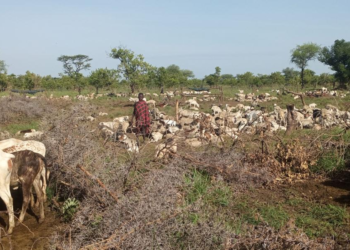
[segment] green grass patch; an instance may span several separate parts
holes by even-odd
[[[185,184],[186,200],[187,204],[191,204],[196,201],[201,197],[206,194],[207,189],[210,184],[210,178],[208,174],[204,172],[196,170],[193,171],[193,172],[185,177]]]
[[[286,211],[280,206],[265,206],[267,207],[262,207],[260,210],[261,215],[268,224],[274,228],[279,230],[284,224],[288,221],[289,217]]]
[[[346,220],[349,216],[345,208],[329,204],[327,205],[316,205],[304,213],[296,217],[296,226],[302,228],[309,237],[318,237],[323,236],[327,234],[336,235],[334,228],[341,226],[345,224]]]
[[[310,170],[314,173],[329,173],[335,170],[340,170],[344,169],[345,165],[345,161],[344,161],[343,157],[339,156],[335,149],[334,150],[326,153],[321,156],[320,157],[317,161],[316,165],[310,167]]]
[[[6,125],[1,126],[1,129],[4,130],[8,131],[12,135],[21,130],[34,129],[38,130],[39,126],[39,121],[37,120],[29,120],[25,121],[21,121],[20,123],[14,123]]]

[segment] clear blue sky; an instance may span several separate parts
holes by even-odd
[[[220,0],[157,0],[127,0],[122,1],[110,0],[89,1],[85,0],[55,1],[51,0],[13,1],[0,0],[1,11],[0,18],[1,29],[0,52],[0,60],[4,60],[8,67],[8,73],[23,74],[28,70],[38,74],[56,76],[63,71],[62,64],[56,60],[61,55],[85,54],[93,58],[91,71],[97,68],[117,68],[118,60],[109,58],[108,54],[112,48],[122,45],[138,54],[143,54],[146,61],[157,67],[175,64],[184,69],[192,70],[198,79],[213,72],[216,65],[222,68],[222,74],[239,74],[249,71],[255,73],[268,74],[289,67],[295,67],[290,61],[290,51],[298,45],[309,42],[313,42],[323,46],[331,46],[337,38],[350,41],[350,0],[329,1],[321,0],[295,0],[291,1],[275,0]],[[318,62],[312,62],[308,67],[317,73],[330,72],[328,67]]]

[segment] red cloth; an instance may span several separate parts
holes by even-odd
[[[146,102],[142,100],[143,101],[136,102],[134,108],[134,113],[136,120],[136,127],[141,131],[142,126],[145,126],[145,130],[147,134],[149,132],[150,120],[149,111],[148,106]]]

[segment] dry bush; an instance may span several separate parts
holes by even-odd
[[[12,122],[16,122],[25,119],[39,118],[49,112],[55,112],[55,105],[48,101],[44,98],[32,99],[27,98],[22,95],[12,95],[5,98],[0,98],[0,124],[6,124]]]

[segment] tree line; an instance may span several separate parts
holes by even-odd
[[[254,74],[250,72],[235,75],[229,74],[221,74],[221,68],[216,66],[213,73],[207,75],[202,79],[196,78],[191,70],[181,68],[174,64],[167,67],[155,67],[145,61],[145,59],[142,54],[137,55],[132,51],[123,47],[113,48],[108,56],[118,61],[118,66],[114,69],[100,68],[93,71],[87,76],[83,76],[82,72],[91,69],[90,63],[93,59],[86,55],[72,55],[74,56],[63,55],[57,58],[63,65],[63,72],[58,77],[46,76],[41,76],[29,71],[22,75],[7,74],[7,66],[4,61],[0,61],[0,90],[3,91],[8,88],[27,89],[31,90],[35,88],[53,89],[76,89],[80,94],[82,89],[88,86],[93,86],[96,90],[96,94],[102,88],[117,88],[123,85],[128,85],[133,94],[138,88],[149,87],[157,87],[161,89],[173,87],[185,87],[209,85],[219,85],[258,87],[269,85],[277,85],[281,86],[288,85],[299,86],[303,88],[308,85],[317,88],[318,85],[324,85],[331,84],[335,87],[346,88],[350,80],[350,43],[343,40],[337,40],[329,47],[322,47],[314,43],[306,43],[298,46],[291,51],[291,61],[301,70],[299,71],[288,67],[279,72],[274,72],[270,74]],[[309,62],[316,59],[329,66],[336,73],[332,74],[323,73],[318,75],[313,71],[307,68]]]

